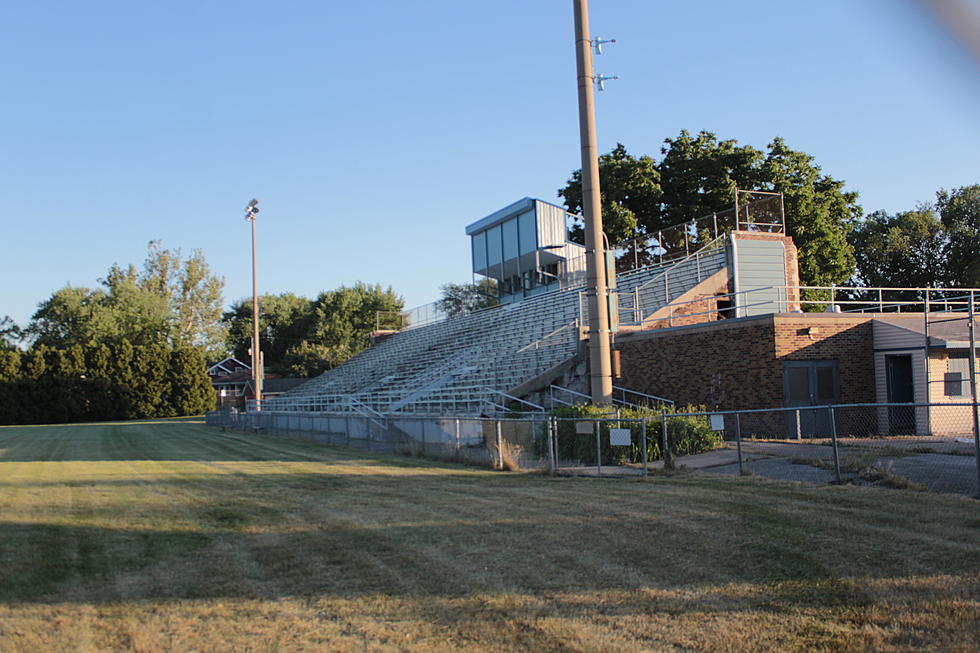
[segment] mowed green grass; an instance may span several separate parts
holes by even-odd
[[[0,428],[0,651],[756,651],[763,650],[976,651],[980,636],[980,508],[974,499],[903,491],[845,487],[813,487],[683,473],[640,480],[573,479],[502,473],[332,448],[304,441],[225,432],[186,422],[138,422],[94,425]]]

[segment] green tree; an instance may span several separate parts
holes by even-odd
[[[947,280],[950,285],[961,287],[980,287],[980,183],[955,189],[951,191],[941,190],[937,193],[936,207],[948,239],[948,251],[946,259]]]
[[[799,251],[799,274],[802,285],[825,286],[844,283],[853,275],[855,268],[854,251],[847,237],[863,213],[857,202],[857,193],[843,191],[844,182],[825,175],[810,155],[789,149],[781,138],[776,138],[768,147],[768,153],[762,167],[763,187],[752,190],[767,190],[783,193],[788,235],[792,237]]]
[[[286,352],[308,339],[312,320],[313,304],[309,299],[290,293],[259,296],[259,319],[261,347],[264,354],[266,370],[279,373],[288,371],[291,363],[286,361]],[[251,362],[248,352],[251,346],[252,328],[252,300],[248,298],[237,301],[221,316],[226,328],[226,346],[239,361]]]
[[[902,212],[893,216],[881,211],[873,213],[860,222],[850,236],[856,257],[856,281],[861,285],[871,287],[931,287],[943,285],[948,275],[946,264],[948,240],[943,226],[938,217],[931,208],[925,206],[913,211]]]
[[[612,151],[599,157],[599,166],[603,227],[611,243],[617,243],[644,232],[656,230],[661,225],[660,212],[661,193],[660,174],[653,159],[648,156],[637,157],[630,155],[622,144],[618,144]],[[559,197],[563,198],[566,209],[573,214],[581,214],[583,204],[581,170],[574,170],[564,188],[558,190]],[[579,224],[571,232],[572,241],[584,243],[583,225]]]
[[[343,362],[369,346],[369,335],[379,326],[378,315],[390,316],[402,310],[404,302],[390,287],[386,289],[381,286],[358,282],[352,287],[342,286],[338,289],[322,293],[313,301],[312,321],[308,341],[329,348],[331,360]],[[382,328],[392,325],[380,324]],[[331,367],[340,363],[334,362]]]
[[[615,209],[610,210],[614,232],[607,229],[611,242],[722,212],[734,208],[736,189],[784,193],[787,231],[799,248],[800,280],[805,285],[826,285],[843,283],[852,276],[855,264],[853,249],[847,237],[861,213],[856,193],[843,191],[844,183],[823,173],[810,155],[790,149],[781,138],[775,138],[764,152],[732,140],[719,140],[714,133],[703,131],[694,136],[682,130],[677,138],[666,139],[659,164],[646,157],[627,157],[621,145],[604,158],[616,161],[620,169],[634,169],[635,176],[617,171],[619,181],[611,184],[618,196],[634,199],[645,207],[641,213],[634,203],[628,207],[636,219],[635,233],[629,233],[629,221],[619,221]],[[580,190],[575,184],[579,177],[574,172],[568,185],[558,193],[566,199],[566,205],[572,212],[581,207],[574,201]],[[652,165],[658,174],[658,192],[653,192]]]
[[[451,318],[498,305],[495,289],[495,283],[489,278],[476,283],[466,283],[460,284],[448,283],[441,286],[441,298],[437,303],[438,309],[446,313]]]
[[[318,374],[342,363],[368,346],[370,334],[379,326],[379,311],[382,315],[381,328],[400,328],[397,317],[403,306],[403,300],[389,288],[358,282],[353,286],[322,292],[313,300],[287,293],[279,295],[266,295],[259,298],[259,319],[261,346],[267,371],[301,376]],[[252,330],[252,307],[250,299],[241,299],[222,315],[227,328],[227,345],[238,359],[248,361]]]
[[[17,344],[22,338],[22,332],[19,326],[9,316],[0,317],[0,351],[7,350],[17,350]]]
[[[150,344],[164,340],[175,346],[195,346],[210,352],[223,351],[224,337],[223,326],[220,322],[223,280],[211,274],[202,254],[196,250],[185,261],[179,251],[165,250],[156,242],[151,242],[141,273],[134,265],[122,266],[113,263],[97,290],[68,286],[55,292],[40,304],[25,331],[34,343],[61,348],[77,344],[89,347],[101,343],[117,343],[124,339],[136,344]]]
[[[661,216],[656,228],[663,228],[697,219],[734,207],[736,189],[748,189],[763,190],[760,168],[765,158],[762,152],[750,146],[739,146],[736,140],[719,140],[715,134],[703,130],[694,136],[683,129],[677,137],[665,139],[661,152],[663,157],[658,167],[662,190],[662,206]]]
[[[169,390],[169,400],[168,413],[178,416],[198,415],[214,408],[215,394],[206,371],[204,358],[198,349],[191,347],[179,347],[170,352],[167,379]]]

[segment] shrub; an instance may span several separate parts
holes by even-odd
[[[642,426],[640,422],[623,422],[617,425],[615,421],[615,413],[607,409],[586,404],[556,408],[551,414],[559,418],[557,437],[557,453],[560,460],[575,460],[585,464],[596,464],[596,447],[594,434],[576,434],[576,420],[603,419],[600,423],[600,446],[602,454],[602,464],[638,463],[642,461]],[[722,444],[722,434],[711,430],[708,418],[703,416],[693,417],[669,417],[673,413],[701,412],[703,408],[692,406],[680,407],[668,407],[668,444],[669,456],[691,455],[715,449]],[[662,413],[656,409],[641,408],[620,408],[618,414],[619,419],[642,419],[646,427],[647,457],[649,461],[662,459]],[[610,427],[630,428],[631,434],[631,446],[610,446],[609,432]],[[544,444],[536,442],[537,454],[547,451]]]

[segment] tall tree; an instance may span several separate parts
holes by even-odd
[[[259,297],[259,316],[261,344],[267,371],[302,376],[317,374],[340,364],[368,346],[370,333],[378,327],[400,328],[398,318],[404,302],[389,288],[357,282],[354,286],[323,292],[312,300],[289,293]],[[228,329],[228,345],[236,357],[247,361],[250,344],[252,313],[250,300],[244,299],[233,304],[222,317]],[[379,312],[383,320],[379,326]]]
[[[613,242],[734,208],[736,189],[784,193],[787,228],[800,250],[800,278],[803,285],[827,285],[844,282],[851,277],[855,264],[853,250],[846,237],[861,214],[856,193],[843,191],[844,183],[823,173],[810,155],[790,149],[781,138],[775,138],[764,152],[732,140],[719,140],[714,133],[703,131],[694,136],[683,130],[677,138],[665,140],[659,164],[646,157],[636,158],[623,156],[625,148],[618,154],[620,146],[604,158],[617,160],[620,168],[631,168],[637,172],[635,176],[618,172],[618,178],[626,180],[624,188],[616,192],[644,203],[643,220],[636,220],[635,233],[629,233],[630,223],[616,220],[616,208],[611,211],[615,233],[607,233]],[[559,191],[570,211],[581,207],[568,199],[578,197],[576,171],[566,187]],[[652,168],[658,175],[658,193],[651,192]],[[600,166],[601,183],[605,186],[604,168]],[[638,209],[631,207],[632,215],[641,215]],[[621,185],[615,181],[611,186],[616,189]],[[636,179],[644,180],[637,187]]]
[[[942,224],[933,210],[926,205],[916,210],[890,215],[883,211],[873,213],[857,226],[850,237],[856,256],[856,281],[861,285],[871,287],[931,287],[943,285],[948,277],[946,266],[948,239]]]
[[[458,284],[452,283],[444,284],[441,288],[441,298],[437,303],[438,308],[450,317],[454,317],[491,307],[496,306],[498,301],[495,295],[495,282],[491,279],[485,279],[479,282]]]
[[[980,183],[955,189],[951,191],[941,190],[937,193],[936,207],[949,240],[948,253],[946,261],[948,284],[961,287],[980,287]]]
[[[205,361],[200,351],[192,347],[179,347],[170,352],[167,379],[169,390],[169,401],[168,412],[177,415],[198,415],[214,408],[215,394],[207,374],[203,372],[205,368]]]
[[[760,168],[765,154],[750,146],[739,146],[736,140],[719,140],[715,134],[703,130],[694,136],[684,129],[677,137],[665,139],[661,152],[663,158],[658,166],[663,193],[661,218],[657,228],[662,228],[701,218],[733,207],[736,189],[762,189],[763,183]]]
[[[285,372],[284,362],[286,351],[309,338],[309,331],[312,321],[312,301],[289,292],[276,295],[264,295],[259,297],[259,320],[261,344],[267,371],[276,372]],[[239,360],[250,362],[248,351],[251,346],[252,328],[252,302],[250,298],[237,300],[221,317],[226,329],[226,347]]]
[[[185,261],[179,252],[161,248],[158,242],[151,242],[142,272],[132,265],[124,266],[113,264],[97,290],[68,286],[57,291],[40,304],[26,330],[35,343],[55,347],[66,347],[76,344],[88,347],[100,343],[118,343],[125,339],[137,344],[150,344],[165,340],[176,346],[195,346],[205,351],[223,351],[224,331],[220,321],[223,280],[211,273],[200,251],[196,250]]]
[[[13,350],[17,349],[17,345],[22,338],[22,332],[19,326],[9,316],[0,317],[0,351],[5,350]]]
[[[631,238],[640,233],[656,230],[660,224],[660,205],[661,197],[660,174],[653,159],[648,156],[637,157],[630,155],[622,144],[617,144],[612,151],[599,157],[601,204],[604,230],[612,244]],[[581,214],[583,204],[581,170],[574,170],[564,188],[558,190],[559,197],[563,198],[566,209],[573,214]],[[576,242],[584,242],[583,226],[579,224],[573,229],[572,238]]]

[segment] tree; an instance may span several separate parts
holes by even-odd
[[[931,287],[943,285],[948,277],[946,266],[948,239],[942,223],[930,207],[924,206],[917,210],[902,212],[892,216],[883,211],[878,211],[868,216],[855,228],[850,237],[856,256],[856,281],[861,285],[871,287]]]
[[[312,300],[289,293],[260,296],[259,301],[259,319],[261,346],[267,371],[304,376],[317,374],[341,364],[368,346],[370,334],[377,328],[400,328],[399,316],[404,301],[389,288],[357,282],[354,286],[323,292]],[[222,318],[227,328],[227,344],[237,358],[247,361],[252,331],[252,304],[250,299],[242,299],[232,305]]]
[[[719,141],[715,134],[703,130],[693,138],[688,131],[682,130],[676,139],[665,139],[661,152],[663,158],[658,167],[663,195],[661,217],[656,228],[666,228],[733,208],[736,189],[763,189],[760,167],[764,159],[764,153],[750,146],[739,146],[734,139]]]
[[[647,156],[635,157],[629,154],[623,144],[618,144],[612,151],[599,157],[601,204],[604,230],[612,244],[631,238],[640,233],[656,230],[660,224],[660,205],[661,197],[660,174],[653,159]],[[574,170],[564,189],[559,189],[558,194],[564,201],[566,209],[573,214],[581,214],[583,205],[581,170]],[[573,229],[572,240],[584,244],[584,233],[582,224]]]
[[[223,279],[212,275],[199,249],[184,261],[180,252],[164,249],[155,241],[150,243],[142,272],[132,265],[124,266],[113,264],[97,289],[66,286],[41,303],[25,331],[34,343],[61,348],[77,344],[88,347],[101,343],[112,344],[126,340],[142,346],[167,340],[172,346],[195,346],[206,352],[223,351],[224,335],[221,314]]]
[[[441,286],[441,299],[437,301],[437,307],[449,317],[453,317],[495,306],[498,304],[495,291],[495,282],[489,278],[476,283],[466,283],[460,284],[448,283]]]
[[[946,259],[947,280],[950,285],[962,287],[980,287],[980,183],[955,189],[951,191],[941,190],[937,193],[936,208],[948,238],[948,251]]]
[[[636,219],[631,233],[629,220],[621,220],[615,202],[610,204],[609,213],[613,218],[607,233],[612,243],[732,209],[737,189],[784,193],[787,230],[800,250],[799,265],[801,283],[805,285],[829,285],[843,282],[851,277],[855,264],[853,251],[847,236],[861,215],[856,193],[843,191],[844,183],[823,173],[810,155],[790,149],[781,138],[775,138],[764,152],[732,140],[720,140],[711,132],[702,131],[695,136],[682,130],[677,138],[665,140],[659,164],[648,157],[629,157],[621,145],[601,158],[600,173],[604,199],[603,210],[607,212],[605,192],[607,170],[616,170],[609,183],[617,197],[629,198],[630,204],[622,203]],[[580,209],[580,174],[575,171],[565,188],[558,192],[571,212]],[[656,193],[653,188],[654,172],[658,175]]]
[[[0,321],[0,351],[17,349],[17,344],[22,338],[22,332],[19,326],[8,316],[4,316]]]
[[[261,346],[267,371],[282,372],[289,364],[284,363],[287,350],[298,345],[309,337],[309,332],[312,321],[312,301],[289,292],[277,295],[264,295],[259,297],[259,319]],[[252,330],[252,302],[250,298],[237,300],[222,316],[226,334],[226,347],[238,360],[251,361],[248,352],[251,346]]]
[[[198,349],[186,346],[177,348],[170,352],[167,379],[167,384],[170,390],[168,412],[178,416],[198,415],[214,408],[215,395],[205,368],[204,358]]]

